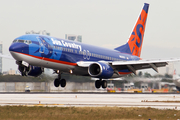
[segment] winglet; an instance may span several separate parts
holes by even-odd
[[[146,22],[148,13],[149,4],[145,3],[144,2],[144,6],[140,14],[140,16],[139,16],[134,28],[133,29],[133,30],[127,43],[126,44],[116,48],[114,49],[117,50],[123,53],[126,53],[140,57],[142,46],[143,40],[145,29]]]

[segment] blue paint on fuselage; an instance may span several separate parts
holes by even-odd
[[[126,61],[137,60],[141,59],[139,57],[128,54],[120,53],[119,51],[95,46],[89,45],[82,43],[68,40],[62,39],[57,38],[48,36],[41,35],[37,35],[27,34],[29,35],[24,35],[17,38],[14,40],[29,40],[33,43],[29,44],[21,43],[16,42],[11,44],[10,48],[13,46],[19,46],[20,49],[21,47],[21,51],[12,50],[12,48],[10,51],[22,52],[23,50],[23,53],[35,56],[48,58],[51,59],[63,61],[67,62],[74,63],[81,61],[102,61],[100,60],[109,61]],[[25,47],[22,48],[23,44]]]

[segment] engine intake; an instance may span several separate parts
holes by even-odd
[[[105,63],[99,62],[95,62],[97,63],[92,63],[88,68],[88,72],[90,76],[95,77],[102,78],[106,79],[111,78],[114,72],[114,71],[110,65]]]
[[[22,76],[27,76],[27,75],[31,76],[35,76],[36,77],[42,74],[43,70],[44,72],[43,68],[35,66],[30,65],[26,66],[25,66],[21,64],[20,63],[18,68],[21,73]]]
[[[27,72],[29,76],[35,76],[36,77],[42,74],[43,70],[41,67],[40,67],[29,65],[28,69],[29,69]]]

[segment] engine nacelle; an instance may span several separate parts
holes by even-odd
[[[100,62],[97,62],[93,63],[89,66],[88,71],[89,75],[93,77],[103,78],[106,79],[111,78],[114,73],[114,71],[111,66],[105,63]]]
[[[176,88],[179,92],[180,91],[180,87],[176,86]]]
[[[41,67],[40,67],[29,65],[27,72],[27,75],[31,76],[35,76],[36,77],[42,74],[43,70]]]

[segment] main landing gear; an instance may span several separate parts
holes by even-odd
[[[61,73],[58,74],[58,79],[57,77],[54,81],[54,86],[57,87],[62,86],[60,87],[65,87],[66,85],[66,80],[65,79],[61,79]]]
[[[105,80],[99,79],[101,80],[96,80],[95,82],[95,86],[96,88],[100,88],[102,85],[102,88],[106,88],[107,86],[107,81]]]

